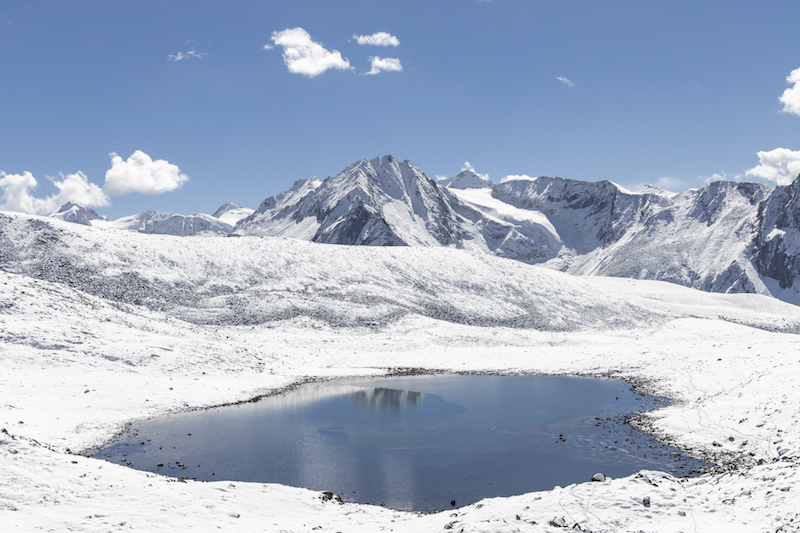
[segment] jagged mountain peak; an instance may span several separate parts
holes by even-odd
[[[90,226],[92,220],[105,220],[105,218],[97,213],[92,209],[87,207],[80,203],[72,202],[67,202],[55,213],[51,214],[50,217],[60,219],[69,222]]]
[[[234,229],[234,235],[280,235],[327,243],[381,245],[448,245],[458,242],[458,232],[454,226],[455,215],[436,184],[407,160],[400,161],[389,155],[368,159],[361,159],[321,182],[301,181],[285,192],[264,200],[256,213],[241,221]]]

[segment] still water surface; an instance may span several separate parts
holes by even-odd
[[[643,469],[664,470],[680,476],[707,465],[690,459],[677,449],[662,446],[649,436],[622,423],[622,416],[654,407],[661,400],[640,395],[623,382],[607,379],[554,376],[459,376],[447,375],[343,381],[307,384],[289,392],[252,403],[164,416],[133,424],[123,439],[96,453],[96,457],[171,476],[211,481],[225,480],[271,482],[340,494],[345,501],[381,504],[394,508],[427,511],[471,504],[485,497],[508,496],[586,481],[597,472],[619,478]]]

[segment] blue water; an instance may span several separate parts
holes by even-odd
[[[615,380],[556,376],[465,376],[443,375],[314,383],[251,403],[159,417],[132,425],[123,438],[94,455],[135,468],[190,479],[272,482],[340,494],[345,501],[380,504],[393,508],[431,511],[471,504],[485,497],[513,495],[586,481],[598,471],[617,478],[645,469],[665,470],[680,476],[706,466],[622,423],[623,416],[652,407],[659,401],[633,392],[627,384]]]

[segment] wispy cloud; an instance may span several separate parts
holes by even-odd
[[[746,172],[747,176],[759,177],[774,182],[778,185],[788,185],[800,175],[800,151],[794,151],[783,148],[779,148],[769,151],[760,151],[757,153],[760,164]]]
[[[399,39],[387,32],[378,32],[370,35],[353,35],[353,37],[359,45],[387,46],[397,47],[400,43]]]
[[[192,58],[203,59],[209,54],[205,53],[199,52],[193,49],[185,53],[179,52],[176,54],[172,54],[168,55],[167,60],[175,62],[180,61],[184,59],[188,59]]]
[[[370,57],[371,65],[371,70],[364,74],[369,75],[375,75],[381,72],[390,71],[401,72],[403,69],[400,59],[392,58]]]
[[[147,154],[137,149],[127,160],[123,160],[119,155],[114,152],[110,153],[112,166],[105,174],[105,182],[103,190],[111,196],[120,196],[132,193],[147,194],[145,195],[160,194],[172,191],[180,187],[189,180],[188,176],[180,171],[179,167],[164,160],[154,160]]]
[[[342,57],[341,53],[335,50],[328,50],[320,43],[313,41],[309,33],[301,27],[273,32],[272,39],[274,44],[283,47],[283,58],[289,72],[303,75],[307,77],[314,77],[332,69],[348,70],[352,69],[348,60]]]
[[[786,79],[788,83],[793,84],[793,87],[786,89],[779,100],[785,105],[782,111],[800,116],[800,68],[799,68],[792,71]]]
[[[561,76],[557,77],[558,82],[559,81],[563,84],[569,87],[574,87],[575,83],[565,77]]]

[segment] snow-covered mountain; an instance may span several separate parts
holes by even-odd
[[[466,168],[454,177],[439,179],[437,182],[438,185],[455,189],[466,189],[490,187],[493,185],[492,181],[489,179],[479,175],[472,170]]]
[[[535,180],[506,182],[495,187],[492,195],[507,202],[544,213],[554,226],[564,245],[545,265],[579,275],[599,275],[668,281],[703,290],[718,292],[769,292],[752,263],[749,251],[755,232],[758,207],[769,197],[770,189],[762,184],[719,182],[679,195],[656,191],[631,193],[609,182],[588,183],[554,178],[539,178]]]
[[[635,193],[608,181],[588,182],[548,177],[511,179],[495,185],[469,170],[435,184],[408,161],[399,162],[390,156],[368,160],[361,160],[323,181],[313,178],[297,182],[288,191],[266,199],[255,213],[236,224],[233,235],[282,236],[333,244],[443,246],[471,249],[581,275],[597,275],[662,280],[712,292],[756,292],[795,301],[794,281],[800,272],[800,216],[790,215],[797,210],[799,184],[775,189],[755,183],[718,182],[677,194],[650,186]]]
[[[289,236],[322,243],[359,245],[461,246],[459,220],[438,186],[408,161],[398,161],[388,155],[381,158],[357,161],[339,173],[321,182],[315,178],[297,182],[287,192],[265,199],[254,214],[238,223],[233,231],[235,235]]]
[[[185,215],[160,212],[149,210],[111,221],[105,221],[92,224],[96,226],[124,230],[135,231],[140,233],[159,234],[177,236],[189,236],[209,234],[228,235],[234,226],[222,220],[207,214]]]
[[[105,220],[105,217],[98,214],[93,210],[79,203],[67,202],[60,208],[58,212],[51,214],[50,217],[83,225],[91,225],[91,220]]]
[[[220,207],[212,216],[221,220],[224,222],[233,226],[240,220],[250,215],[254,212],[254,209],[245,207],[241,207],[234,203],[228,202]]]
[[[229,235],[238,221],[252,214],[255,210],[230,203],[223,204],[213,215],[201,214],[185,215],[148,210],[132,215],[109,221],[105,217],[98,215],[95,211],[77,203],[68,202],[49,217],[88,226],[95,226],[112,229],[132,231],[142,233],[178,236],[213,235]]]
[[[473,250],[580,275],[596,275],[667,281],[706,291],[767,294],[800,304],[800,181],[774,189],[755,183],[719,182],[676,194],[650,185],[635,193],[608,181],[590,182],[548,177],[508,179],[496,185],[469,169],[435,183],[409,161],[398,161],[389,155],[371,160],[362,159],[323,181],[314,177],[297,181],[289,190],[264,200],[255,211],[232,204],[223,205],[212,215],[180,215],[150,211],[108,222],[83,206],[68,204],[52,217],[80,224],[176,236],[215,235],[287,237],[326,244],[384,246],[449,247]]]

